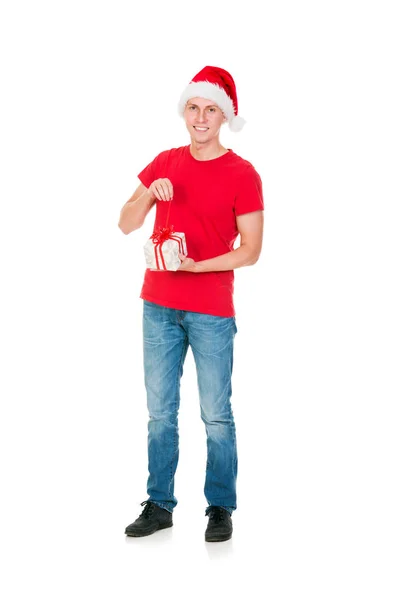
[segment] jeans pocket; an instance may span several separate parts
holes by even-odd
[[[234,317],[232,317],[233,321],[234,331],[235,335],[238,331],[237,327],[236,318]]]

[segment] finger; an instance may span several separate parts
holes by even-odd
[[[163,199],[160,196],[160,195],[157,189],[155,187],[153,191],[153,192],[157,199],[157,200],[161,201]]]
[[[159,184],[158,188],[163,200],[167,202],[168,198],[169,193],[167,184],[163,181],[160,181]]]
[[[168,180],[169,199],[170,200],[172,200],[173,196],[173,188],[172,183]]]
[[[153,182],[150,186],[149,185],[148,192],[152,195],[154,195],[157,200],[160,200],[160,197],[156,187]]]

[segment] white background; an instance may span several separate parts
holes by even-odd
[[[1,283],[1,497],[2,595],[5,599],[91,599],[252,597],[276,600],[399,599],[399,278],[399,25],[394,2],[383,1],[165,2],[39,2],[3,2],[0,15],[1,93]],[[145,538],[127,539],[123,532],[142,510],[140,503],[147,498],[147,414],[142,365],[142,301],[139,297],[145,267],[143,247],[152,230],[154,212],[142,228],[126,237],[118,228],[119,211],[138,185],[137,175],[161,150],[189,143],[183,120],[177,115],[178,98],[193,76],[205,65],[219,65],[232,73],[238,89],[239,114],[248,121],[240,134],[222,128],[221,142],[251,162],[262,176],[265,202],[265,229],[262,256],[255,266],[235,270],[236,337],[232,403],[237,429],[239,457],[238,508],[233,515],[234,534],[231,541],[212,545],[204,541],[206,503],[203,493],[206,452],[205,430],[200,415],[193,357],[188,351],[181,388],[180,457],[174,490],[178,499],[173,528]]]

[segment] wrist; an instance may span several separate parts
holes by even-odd
[[[204,272],[204,267],[203,269],[202,261],[198,261],[200,262],[195,262],[195,272],[199,273]]]

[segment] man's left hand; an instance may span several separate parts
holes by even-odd
[[[196,267],[197,263],[192,259],[188,257],[183,254],[179,253],[179,257],[182,262],[178,269],[179,270],[184,271],[197,272],[197,268]]]

